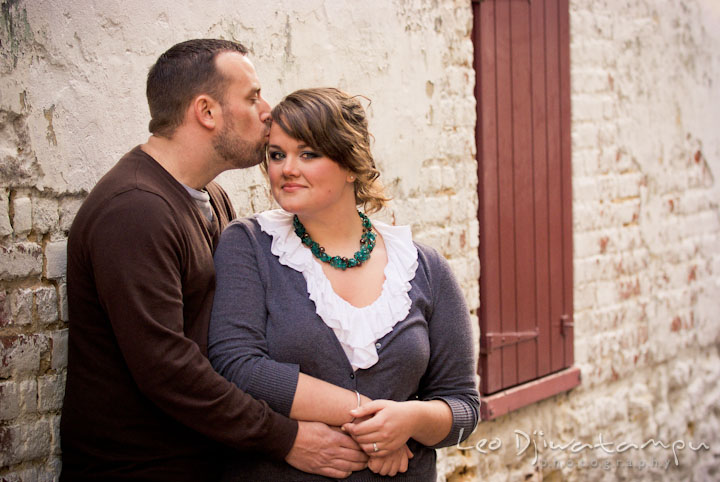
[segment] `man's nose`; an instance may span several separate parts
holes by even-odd
[[[263,99],[261,99],[262,105],[261,104],[260,115],[260,120],[264,123],[269,123],[271,119],[271,109],[269,103]]]

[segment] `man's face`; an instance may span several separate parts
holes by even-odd
[[[247,57],[236,52],[223,52],[216,57],[217,68],[226,80],[224,98],[221,106],[222,112],[222,125],[213,140],[213,146],[221,161],[228,164],[232,168],[244,168],[257,165],[264,159],[270,124],[270,106],[261,96],[259,80],[252,64]]]

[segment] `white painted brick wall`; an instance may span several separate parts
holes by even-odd
[[[0,382],[0,421],[12,420],[20,415],[20,400],[21,394],[17,383],[13,381]]]
[[[19,235],[25,234],[32,229],[32,203],[30,199],[26,197],[20,197],[15,199],[13,205],[14,209],[13,224],[14,232]]]
[[[9,211],[9,200],[6,189],[0,189],[0,237],[9,236],[13,231],[12,226],[10,222]]]
[[[7,447],[5,451],[0,452],[0,466],[6,466],[16,464],[25,460],[30,460],[39,459],[50,453],[52,436],[50,420],[46,419],[41,419],[35,422],[18,424],[0,427],[0,436],[4,441],[4,448]]]
[[[52,230],[57,229],[59,220],[58,201],[54,199],[35,196],[32,200],[33,224],[33,229],[38,233],[47,233]]]
[[[45,248],[46,270],[46,277],[51,280],[64,279],[66,275],[67,263],[67,241],[65,240],[48,243]]]
[[[11,324],[20,325],[26,325],[30,324],[32,320],[33,300],[33,292],[29,289],[18,289],[11,292],[9,296],[9,317]]]
[[[26,242],[22,242],[6,247],[0,245],[0,277],[3,279],[15,279],[28,276],[32,276],[40,274],[42,270],[42,260],[43,254],[42,247],[36,243]]]
[[[67,367],[67,355],[68,357],[67,348],[68,332],[67,328],[62,330],[57,331],[50,333],[51,349],[51,368],[55,370],[63,369]]]
[[[59,228],[61,231],[68,232],[74,218],[82,203],[82,198],[66,197],[61,200],[59,204]]]
[[[42,324],[48,324],[56,322],[58,319],[58,298],[57,289],[54,287],[42,287],[35,290],[35,304],[37,312],[37,319]]]
[[[12,376],[25,375],[31,375],[38,371],[42,354],[48,347],[48,340],[46,336],[41,334],[34,334],[32,335],[16,335],[4,336],[0,341],[0,378],[8,378]]]
[[[600,432],[609,441],[644,441],[649,438],[705,442],[714,448],[720,441],[712,431],[719,427],[717,378],[720,374],[720,360],[716,347],[720,339],[720,273],[717,261],[720,252],[719,191],[710,176],[720,170],[720,136],[709,127],[720,121],[719,96],[711,87],[720,76],[718,28],[702,24],[713,16],[706,1],[685,2],[679,11],[673,2],[635,0],[631,2],[571,2],[571,43],[573,180],[575,359],[583,374],[582,385],[572,393],[536,404],[495,422],[484,424],[475,439],[498,435],[511,444],[513,430],[544,430],[545,439],[596,441]],[[680,466],[670,470],[613,468],[609,469],[541,468],[542,461],[564,463],[601,457],[612,462],[649,459],[652,453],[618,454],[552,452],[541,448],[538,465],[508,449],[502,456],[472,454],[477,464],[469,477],[452,480],[556,480],[579,481],[610,480],[717,480],[716,451],[682,452]]]
[[[67,283],[60,283],[58,287],[59,305],[59,317],[61,321],[65,322],[69,322],[68,304],[67,297]]]
[[[65,383],[65,374],[52,374],[38,377],[38,410],[41,412],[59,411],[61,409],[63,400]]]

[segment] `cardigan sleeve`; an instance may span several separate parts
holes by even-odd
[[[264,400],[276,411],[289,417],[299,377],[299,365],[278,362],[270,358],[267,346],[266,331],[267,311],[266,286],[269,281],[263,278],[258,262],[257,245],[252,234],[258,234],[259,228],[253,230],[250,220],[239,220],[229,225],[222,235],[215,256],[217,284],[209,330],[209,357],[214,368],[223,376],[254,397]]]
[[[446,260],[433,249],[419,245],[419,261],[425,265],[430,285],[432,304],[428,320],[430,347],[430,358],[426,372],[421,380],[418,398],[422,400],[430,400],[439,399],[445,401],[451,409],[453,418],[452,426],[449,435],[433,448],[439,448],[456,444],[470,436],[478,421],[479,396],[476,387],[474,371],[475,362],[469,314],[462,292]]]
[[[216,373],[195,342],[184,334],[183,277],[184,255],[190,249],[172,207],[158,195],[136,190],[117,195],[107,206],[106,216],[95,223],[89,248],[93,261],[93,275],[101,303],[109,318],[120,349],[134,380],[142,393],[163,411],[192,429],[240,450],[252,449],[261,451],[282,460],[292,447],[297,431],[297,424],[270,409],[266,403],[256,400],[239,390]]]

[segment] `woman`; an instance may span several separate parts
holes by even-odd
[[[445,260],[434,249],[412,242],[409,227],[397,227],[370,220],[357,209],[357,205],[372,213],[384,207],[386,200],[371,153],[365,113],[357,99],[333,88],[297,90],[274,108],[266,167],[273,196],[281,208],[231,223],[222,235],[216,254],[217,285],[210,331],[209,354],[215,369],[252,395],[267,402],[275,410],[297,420],[319,421],[344,428],[370,457],[368,469],[354,473],[346,480],[374,480],[397,474],[395,480],[435,481],[435,447],[454,445],[470,435],[477,421],[478,397],[474,382],[474,364],[468,313],[459,288]],[[288,465],[254,455],[230,461],[226,476],[246,480],[325,480],[296,470]]]

